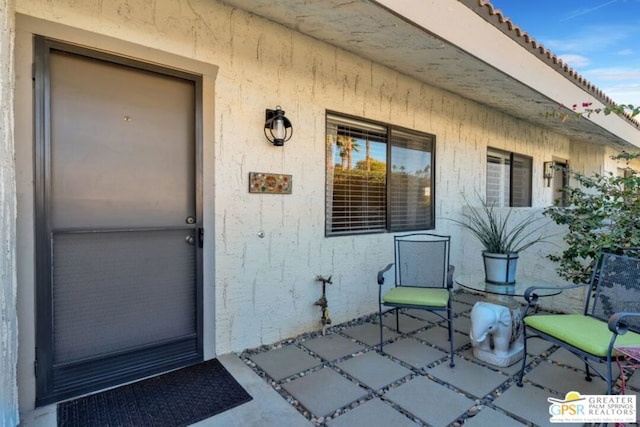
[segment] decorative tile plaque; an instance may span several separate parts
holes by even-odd
[[[252,193],[281,194],[292,194],[292,175],[271,173],[249,172],[249,192]]]

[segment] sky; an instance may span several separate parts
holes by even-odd
[[[640,105],[640,0],[490,0],[492,4],[516,25],[552,52],[618,104]],[[583,102],[588,100],[576,100],[576,102]]]

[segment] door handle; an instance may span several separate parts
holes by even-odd
[[[197,227],[198,244],[199,248],[203,248],[204,240],[204,231],[203,227]]]

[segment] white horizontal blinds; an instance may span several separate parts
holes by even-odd
[[[499,207],[509,207],[510,179],[510,153],[490,148],[487,151],[487,171],[486,194],[486,200],[487,204]]]
[[[326,202],[326,234],[340,234],[382,231],[386,229],[386,152],[387,134],[386,127],[332,115],[327,115],[327,159]]]
[[[492,204],[499,207],[527,207],[531,206],[532,193],[532,158],[523,155],[507,152],[491,148],[487,149],[487,179],[486,200],[488,204]]]
[[[432,177],[433,165],[432,161],[433,139],[428,135],[395,129],[391,130],[391,171],[389,179],[389,215],[390,229],[394,231],[428,229],[433,228],[433,186]]]
[[[527,207],[531,206],[532,194],[532,159],[529,157],[517,154],[512,154],[511,183],[511,207]]]

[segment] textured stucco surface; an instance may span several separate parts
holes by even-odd
[[[602,107],[597,98],[587,91],[583,80],[556,64],[558,59],[540,49],[530,49],[508,29],[509,24],[503,22],[496,16],[488,16],[486,7],[477,0],[445,0],[428,2],[417,0],[327,0],[318,3],[305,0],[225,0],[225,2],[352,52],[434,86],[443,88],[508,114],[572,137],[576,135],[583,139],[596,138],[609,144],[619,142],[627,149],[640,146],[637,129],[617,116],[594,115],[589,120],[561,122],[547,120],[543,113],[556,109],[560,105],[572,105],[578,100],[589,100]]]
[[[16,295],[17,291],[16,270],[16,196],[14,150],[14,117],[13,108],[14,86],[14,37],[15,27],[14,0],[0,0],[0,426],[13,426],[18,424],[18,395],[17,382],[18,334]]]
[[[322,292],[315,275],[333,275],[333,284],[326,289],[331,317],[336,324],[377,310],[376,271],[393,260],[392,234],[333,237],[324,237],[325,169],[325,111],[332,110],[436,134],[436,232],[452,234],[452,261],[459,273],[482,273],[479,247],[447,219],[459,216],[463,205],[462,195],[484,190],[486,151],[488,145],[533,157],[533,203],[536,210],[551,204],[552,190],[544,185],[541,165],[555,156],[571,160],[580,153],[580,164],[602,164],[604,153],[597,149],[582,151],[568,138],[426,84],[385,67],[266,20],[212,0],[140,0],[97,2],[86,0],[17,0],[17,12],[31,18],[29,31],[65,39],[67,32],[74,42],[119,53],[118,40],[184,58],[180,68],[193,71],[192,60],[218,68],[214,86],[205,102],[205,120],[214,130],[204,138],[204,211],[206,235],[205,266],[205,346],[211,346],[209,356],[274,342],[307,331],[320,329],[320,310],[313,304]],[[19,253],[21,293],[25,301],[20,314],[22,347],[20,365],[21,406],[28,408],[33,400],[33,298],[32,220],[32,160],[30,120],[20,121],[21,141],[17,149],[18,191],[23,196],[17,228],[22,231]],[[280,148],[269,145],[263,135],[264,109],[281,105],[295,128],[293,139]],[[292,174],[294,192],[290,195],[248,194],[248,175],[250,171]],[[550,248],[539,246],[522,256],[523,273],[543,273],[546,280],[557,281],[552,266],[544,257]],[[16,67],[18,81],[29,80],[30,64],[26,58]],[[565,308],[580,298],[565,295],[548,302]],[[24,84],[23,110],[30,114],[30,85]],[[31,57],[29,38],[18,48],[21,58]],[[163,63],[161,56],[147,56],[143,49],[138,57]]]

